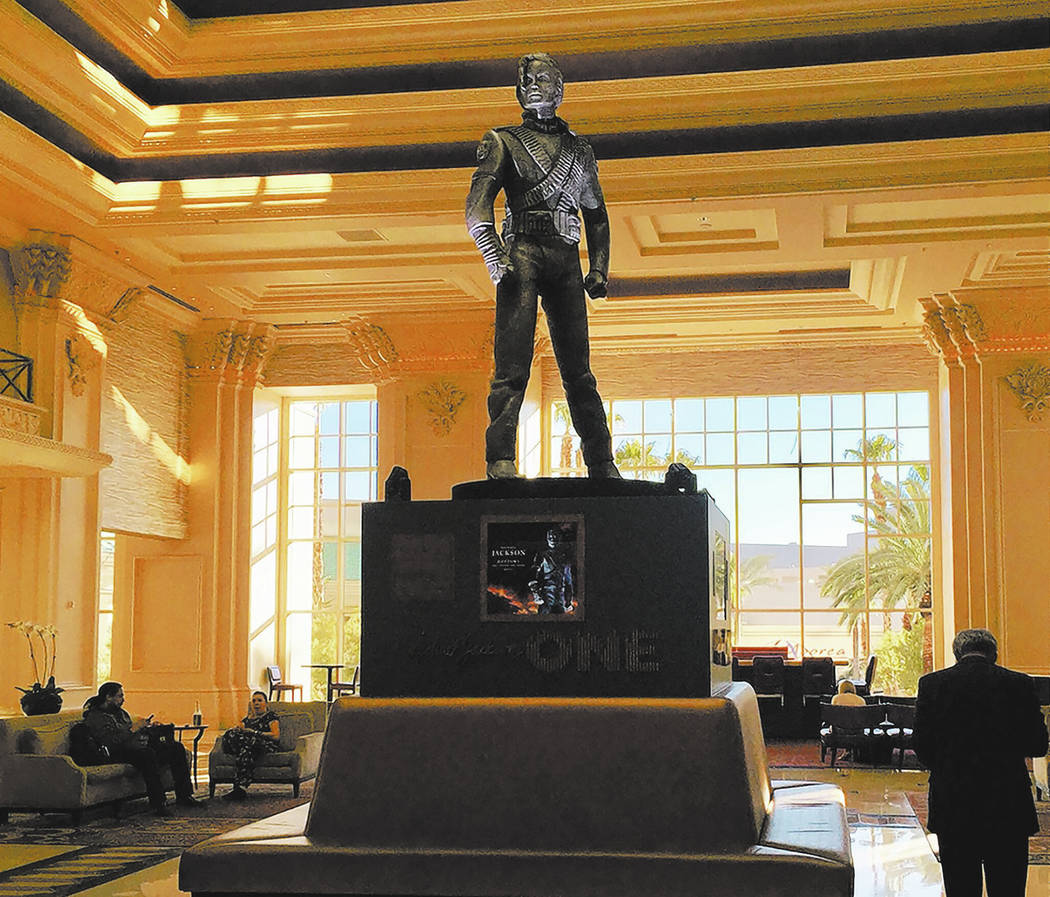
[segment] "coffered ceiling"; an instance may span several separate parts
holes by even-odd
[[[596,343],[640,348],[807,340],[916,341],[921,323],[920,298],[975,283],[1050,288],[1050,132],[1046,3],[999,0],[821,0],[640,0],[380,2],[319,0],[0,0],[0,228],[15,241],[29,224],[74,235],[126,279],[150,284],[206,315],[233,315],[275,323],[306,338],[353,316],[379,321],[393,313],[470,320],[492,315],[493,290],[461,219],[476,142],[487,127],[516,122],[515,59],[521,52],[543,49],[559,58],[568,80],[562,115],[594,144],[612,222],[611,295],[591,308]]]

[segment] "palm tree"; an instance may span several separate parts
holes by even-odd
[[[821,585],[821,594],[832,599],[833,605],[843,610],[840,620],[854,635],[855,654],[859,657],[869,653],[864,611],[871,603],[880,602],[886,623],[883,631],[890,631],[890,611],[900,605],[918,607],[918,613],[905,613],[902,625],[907,632],[919,618],[923,623],[922,653],[924,670],[932,669],[932,582],[930,524],[930,476],[928,466],[916,465],[898,487],[873,473],[872,495],[865,515],[854,515],[853,521],[865,525],[867,535],[877,537],[876,548],[844,558],[829,569]],[[863,447],[849,451],[855,456],[865,451]]]
[[[553,402],[554,421],[562,425],[562,432],[560,437],[559,456],[559,466],[564,470],[583,467],[582,454],[579,448],[573,453],[573,436],[575,435],[567,402]]]
[[[893,459],[897,448],[897,443],[883,434],[879,434],[869,439],[862,439],[857,449],[845,449],[844,457],[862,461],[871,467],[871,489],[876,515],[885,510],[880,501],[880,487],[883,481],[875,465]]]
[[[648,442],[643,445],[640,440],[634,439],[621,443],[614,452],[614,460],[618,467],[630,469],[643,469],[663,466],[664,458],[654,452],[655,442]]]
[[[739,570],[736,574],[739,585],[739,597],[741,601],[751,595],[755,589],[761,586],[774,585],[778,582],[778,578],[772,574],[770,567],[772,556],[766,555],[758,555],[745,559],[739,563]],[[736,564],[732,569],[736,572]]]

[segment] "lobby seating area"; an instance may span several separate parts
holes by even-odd
[[[197,895],[235,893],[308,894],[600,894],[608,896],[691,892],[700,879],[710,893],[853,895],[853,872],[843,796],[836,786],[803,781],[770,781],[755,696],[748,686],[733,684],[719,697],[689,700],[641,699],[341,699],[332,710],[313,803],[213,838],[186,851],[180,863],[180,887]]]
[[[277,751],[260,756],[256,764],[255,781],[261,783],[286,783],[291,785],[295,796],[299,794],[301,784],[315,777],[318,768],[322,746],[326,706],[324,702],[273,702],[268,706],[278,715],[280,735]],[[209,795],[214,797],[217,784],[233,784],[235,771],[234,758],[223,752],[221,735],[216,740],[208,756],[209,784]]]
[[[0,718],[0,823],[6,823],[12,811],[67,812],[74,826],[78,824],[85,809],[108,804],[119,815],[121,803],[146,794],[143,778],[129,763],[107,763],[82,767],[76,764],[70,755],[70,729],[84,717],[80,710],[69,710],[58,713],[21,718]],[[169,773],[165,768],[161,776],[169,789],[173,786]]]

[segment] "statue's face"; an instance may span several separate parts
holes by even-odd
[[[554,114],[560,100],[561,88],[559,75],[555,69],[545,62],[535,60],[530,62],[518,86],[518,98],[523,108],[534,111],[541,117],[549,117]]]

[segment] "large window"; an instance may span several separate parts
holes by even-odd
[[[96,652],[96,682],[100,684],[111,679],[114,573],[115,537],[113,532],[101,531],[99,542],[98,618]]]
[[[251,617],[253,682],[261,681],[264,667],[278,659],[287,682],[310,682],[309,691],[314,699],[323,699],[327,678],[324,670],[310,670],[307,664],[342,663],[350,671],[360,660],[361,503],[378,498],[378,436],[377,403],[371,398],[282,398],[269,407],[257,398],[255,418],[255,463],[253,476]]]
[[[880,654],[879,686],[888,691],[914,691],[918,675],[932,667],[932,630],[929,395],[925,391],[806,395],[660,398],[608,402],[615,458],[624,476],[661,480],[670,461],[686,462],[730,519],[735,551],[733,591],[735,644],[786,646],[792,656],[827,655],[860,665],[870,652]],[[550,419],[550,467],[553,475],[580,475],[584,468],[564,403],[553,403]]]

